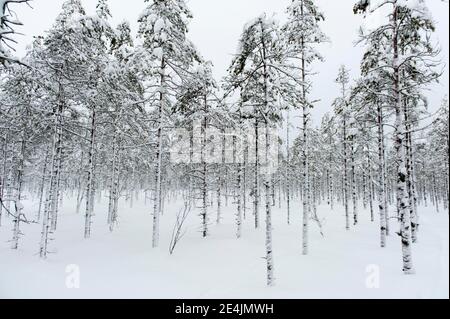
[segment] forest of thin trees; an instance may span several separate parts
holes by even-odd
[[[449,105],[445,97],[437,112],[431,112],[425,93],[428,85],[438,81],[443,70],[437,45],[431,41],[435,26],[424,0],[360,0],[348,9],[365,18],[375,14],[386,14],[385,21],[371,30],[361,29],[357,42],[364,50],[359,78],[354,81],[345,65],[323,86],[338,87],[340,92],[319,125],[312,123],[312,111],[317,104],[311,90],[316,87],[314,66],[325,59],[320,52],[321,44],[330,41],[320,28],[325,18],[313,0],[293,0],[286,10],[287,20],[283,25],[264,14],[245,25],[226,77],[215,80],[212,63],[203,57],[188,37],[188,24],[193,17],[184,0],[144,0],[146,8],[138,18],[138,32],[135,38],[127,21],[113,27],[107,0],[98,0],[95,15],[87,15],[80,0],[66,0],[51,30],[35,38],[22,59],[13,58],[14,34],[19,21],[11,9],[29,3],[21,0],[0,0],[0,233],[13,229],[10,244],[12,250],[20,247],[23,223],[41,228],[41,238],[36,247],[39,257],[45,259],[52,250],[52,242],[58,239],[58,225],[63,201],[70,197],[84,222],[84,229],[80,229],[80,240],[91,238],[93,223],[108,223],[111,233],[119,226],[119,202],[125,198],[131,201],[139,194],[149,199],[148,209],[154,220],[148,228],[153,237],[148,249],[160,247],[160,224],[165,222],[165,204],[173,200],[184,202],[185,210],[178,215],[170,250],[172,254],[189,210],[196,210],[201,236],[208,240],[214,223],[220,224],[224,214],[234,210],[236,240],[246,236],[242,226],[247,223],[266,232],[267,285],[275,285],[275,265],[272,238],[272,212],[276,206],[285,211],[285,223],[291,224],[293,215],[301,216],[302,227],[298,229],[298,254],[308,255],[311,223],[322,229],[319,205],[327,205],[331,210],[343,207],[342,231],[352,231],[364,219],[370,219],[379,230],[379,247],[387,247],[387,236],[398,236],[403,258],[403,273],[414,274],[414,244],[421,240],[420,217],[423,207],[432,206],[438,212],[449,212]],[[185,161],[173,161],[173,146],[181,136],[172,133],[180,129],[188,133],[188,144],[179,150]],[[99,220],[95,215],[98,195],[108,199],[107,221]],[[27,210],[23,204],[26,199],[38,203],[36,210]],[[270,170],[273,148],[277,150],[277,167]],[[277,138],[269,138],[273,131],[280,133]],[[219,160],[211,161],[211,151]]]

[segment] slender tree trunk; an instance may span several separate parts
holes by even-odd
[[[265,185],[266,207],[266,249],[267,271],[267,286],[275,286],[274,269],[273,251],[272,244],[272,225],[271,202],[271,197],[270,193],[271,183],[271,179],[269,159],[268,155],[270,147],[270,142],[268,122],[265,123],[266,129],[266,137],[265,146],[266,150],[265,155],[266,156],[265,161],[266,168],[265,177]]]
[[[368,199],[370,211],[371,221],[374,222],[375,220],[373,201],[374,194],[373,193],[373,177],[371,160],[370,155],[370,148],[368,147],[367,157],[368,177],[368,183],[367,187],[368,195]]]
[[[111,233],[114,229],[114,227],[117,223],[118,215],[118,203],[120,190],[119,189],[120,172],[119,169],[121,160],[120,159],[120,147],[118,144],[117,138],[118,137],[114,136],[113,141],[113,150],[112,171],[112,175],[110,180],[109,201],[108,222]]]
[[[393,64],[394,70],[394,87],[395,111],[396,122],[395,125],[395,145],[397,168],[397,181],[396,185],[397,193],[397,206],[399,213],[401,228],[400,233],[401,237],[403,260],[403,270],[405,274],[413,274],[414,270],[412,258],[411,243],[411,228],[410,213],[408,209],[408,196],[406,189],[407,170],[405,160],[405,124],[402,109],[402,102],[399,63],[398,24],[397,26],[399,6],[395,1],[392,22],[393,20],[393,42],[394,60]]]
[[[205,115],[202,121],[202,127],[201,131],[202,135],[201,148],[201,155],[202,175],[202,179],[201,183],[202,183],[201,189],[202,203],[202,214],[201,212],[202,220],[202,235],[205,239],[208,235],[208,213],[207,208],[208,202],[207,204],[208,199],[207,180],[207,173],[206,152],[207,130],[207,120],[206,116],[207,110],[207,100],[205,94],[204,105],[204,111]]]
[[[9,132],[8,129],[4,137],[3,148],[3,157],[2,174],[0,177],[0,198],[3,202],[4,201],[5,189],[5,184],[7,172],[7,153],[9,137]],[[0,205],[0,228],[2,225],[2,219],[3,205]]]
[[[89,141],[90,143],[88,155],[88,170],[87,177],[86,200],[85,221],[84,238],[86,239],[90,238],[91,234],[92,217],[93,211],[92,212],[94,197],[94,156],[96,140],[96,112],[95,107],[92,108],[91,117],[90,139]]]
[[[259,175],[260,171],[259,148],[259,122],[258,118],[256,118],[255,123],[255,163],[254,180],[253,191],[254,200],[253,204],[254,212],[255,228],[258,229],[259,227]]]
[[[11,142],[7,142],[6,147],[6,154],[5,167],[6,165],[5,173],[5,177],[6,181],[5,186],[5,198],[3,199],[5,202],[5,207],[7,211],[11,212],[11,203],[14,196],[14,191],[13,187],[14,183],[14,164],[13,166],[14,158],[14,143],[12,140]]]
[[[25,130],[22,131],[21,144],[18,159],[17,171],[16,184],[15,188],[16,192],[14,200],[15,206],[15,214],[13,224],[14,225],[13,230],[13,235],[11,243],[11,249],[18,249],[19,244],[20,230],[20,224],[22,213],[23,208],[22,199],[23,181],[24,169],[25,156],[26,146],[26,135]]]
[[[354,138],[352,135],[351,142],[351,166],[352,186],[352,195],[353,211],[354,225],[356,226],[358,223],[358,214],[357,203],[358,205],[357,198],[357,186],[356,182],[355,161],[355,157],[354,142]]]
[[[237,194],[237,209],[236,224],[237,228],[236,233],[237,238],[241,238],[242,236],[243,213],[242,204],[243,183],[242,182],[242,164],[239,162],[237,165],[237,189],[238,187]]]
[[[348,167],[348,149],[347,151],[348,146],[347,139],[348,141],[347,132],[347,121],[346,116],[344,113],[343,128],[343,144],[344,152],[343,150],[344,160],[344,170],[343,174],[344,176],[343,195],[343,199],[345,211],[346,225],[346,230],[350,230],[350,216],[349,209],[348,196],[349,190]]]
[[[291,156],[290,151],[290,114],[288,110],[287,121],[287,131],[286,150],[287,154],[286,161],[286,169],[285,173],[286,177],[286,190],[287,212],[287,222],[289,226],[291,222],[290,205],[291,207],[291,189],[290,168],[290,160]]]
[[[156,249],[159,245],[160,218],[161,214],[162,182],[162,169],[163,135],[163,114],[165,98],[165,67],[166,69],[164,57],[161,62],[160,77],[160,93],[158,111],[158,119],[157,142],[156,167],[155,174],[155,198],[154,202],[153,225],[152,247]]]
[[[265,131],[265,180],[264,187],[265,185],[266,209],[266,251],[267,273],[267,285],[270,287],[275,285],[274,270],[273,244],[272,239],[272,223],[271,200],[271,194],[270,194],[272,178],[271,165],[269,161],[270,139],[269,128],[269,124],[267,120],[267,113],[264,117]],[[269,77],[267,68],[265,39],[261,39],[263,48],[263,54],[264,82],[264,108],[268,113],[270,104],[269,99]],[[263,29],[263,24],[261,24],[261,28]],[[258,159],[258,154],[255,155]]]
[[[303,220],[302,243],[302,251],[303,255],[307,255],[309,246],[308,242],[309,232],[310,205],[311,199],[309,175],[309,142],[308,129],[310,112],[309,111],[309,106],[306,102],[307,93],[306,84],[306,62],[305,41],[303,37],[301,39],[301,75],[303,84],[302,87],[302,93],[303,101],[302,105],[303,111],[303,144],[302,153],[303,185],[302,189],[303,197]],[[304,5],[301,1],[301,15],[304,16]]]
[[[48,192],[46,198],[42,223],[42,228],[39,254],[41,259],[46,259],[48,251],[49,235],[51,230],[52,212],[56,211],[53,206],[57,205],[57,182],[60,157],[61,153],[60,153],[62,134],[62,119],[63,105],[61,96],[62,92],[62,86],[60,82],[60,100],[56,108],[53,116],[54,118],[54,126],[51,162],[51,168]]]
[[[385,190],[384,157],[384,147],[383,138],[384,140],[383,131],[383,120],[382,107],[378,103],[377,108],[378,140],[378,196],[379,208],[380,220],[381,242],[381,246],[382,248],[386,247],[386,238],[387,234],[386,229],[386,212],[385,208],[386,200]]]
[[[42,209],[43,199],[44,199],[45,183],[46,179],[49,154],[49,149],[47,146],[46,154],[44,159],[43,166],[41,182],[39,188],[39,203],[38,210],[36,218],[36,222],[40,222]]]

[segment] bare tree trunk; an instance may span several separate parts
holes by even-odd
[[[416,200],[414,186],[414,176],[413,167],[414,165],[413,160],[412,137],[411,126],[409,123],[409,115],[408,104],[405,100],[404,114],[406,126],[405,144],[406,158],[407,180],[407,189],[409,200],[409,207],[411,219],[411,234],[413,243],[418,243],[418,228],[419,224],[418,219],[416,205]]]
[[[287,212],[287,222],[289,226],[291,222],[291,215],[290,211],[291,201],[291,189],[290,168],[290,160],[291,156],[290,151],[290,114],[288,110],[287,121],[287,130],[286,151],[287,152],[286,159],[286,169],[285,173],[286,177],[286,190]]]
[[[110,182],[109,199],[108,224],[111,232],[113,231],[116,224],[117,224],[118,214],[118,203],[120,190],[119,187],[120,173],[119,169],[121,161],[120,158],[120,147],[118,144],[117,138],[118,137],[114,136],[113,143],[113,153],[112,170],[112,174]]]
[[[271,184],[271,179],[269,159],[268,155],[269,153],[270,144],[269,130],[267,122],[265,123],[266,129],[266,139],[265,146],[266,150],[265,155],[265,163],[266,167],[265,178],[265,185],[266,207],[266,249],[267,271],[267,286],[275,286],[274,269],[273,251],[272,244],[272,226],[271,203],[271,196],[270,192]]]
[[[7,154],[9,135],[9,129],[4,136],[3,149],[3,157],[2,174],[0,177],[0,198],[3,202],[4,199],[5,191],[5,184],[7,177],[7,160],[8,154]],[[2,225],[2,219],[3,205],[0,205],[0,228]]]
[[[303,220],[302,243],[302,251],[303,255],[307,255],[309,246],[308,242],[309,232],[310,205],[311,199],[309,173],[309,143],[308,128],[310,111],[309,110],[309,106],[306,102],[307,93],[306,84],[306,62],[305,41],[302,35],[301,42],[301,75],[303,84],[302,87],[302,92],[303,101],[302,105],[303,111],[303,143],[302,154],[303,184],[302,188],[303,204]],[[301,6],[301,15],[304,16],[304,5],[302,1]]]
[[[160,89],[160,93],[158,113],[158,119],[157,142],[156,166],[155,177],[155,199],[154,203],[153,226],[152,247],[156,249],[159,245],[159,234],[160,224],[162,192],[162,159],[163,145],[162,147],[163,138],[162,134],[163,134],[162,128],[163,124],[163,113],[165,97],[165,81],[166,83],[165,74],[165,63],[163,58],[161,62],[161,66]]]
[[[6,152],[5,157],[6,155],[5,166],[6,166],[5,173],[6,182],[5,185],[5,196],[4,200],[6,199],[5,203],[5,207],[7,211],[11,211],[11,202],[12,200],[14,195],[14,191],[13,187],[14,183],[14,169],[13,165],[14,159],[14,142],[12,141],[6,144]]]
[[[308,151],[307,153],[308,143],[308,135],[307,130],[309,109],[308,111],[307,108],[309,106],[304,106],[303,125],[303,145],[302,154],[303,184],[302,188],[303,198],[303,242],[303,251],[302,249],[303,255],[308,255],[308,235],[309,229],[310,207],[310,193],[309,172]]]
[[[62,86],[60,82],[60,100],[54,114],[54,126],[52,150],[50,179],[49,182],[48,192],[46,199],[42,224],[42,228],[39,254],[41,258],[46,259],[48,251],[49,236],[51,229],[51,225],[53,212],[56,212],[57,198],[57,184],[59,165],[61,153],[62,127],[63,123],[62,122],[63,102],[62,97]]]
[[[394,32],[393,37],[393,42],[394,60],[393,64],[394,70],[394,84],[395,114],[396,119],[395,128],[395,145],[397,169],[397,181],[396,185],[397,193],[397,206],[399,213],[401,228],[400,233],[401,237],[403,260],[403,270],[405,274],[414,274],[414,269],[412,260],[411,241],[411,226],[410,213],[408,209],[408,196],[406,189],[407,170],[405,160],[405,125],[402,108],[402,102],[400,78],[399,65],[398,27],[397,23],[399,7],[395,1],[393,11],[393,28]]]
[[[259,122],[258,118],[256,118],[255,125],[255,165],[254,180],[253,191],[252,191],[254,198],[253,206],[254,210],[255,228],[258,229],[259,227],[259,195],[260,197],[259,190],[259,175],[260,171],[259,148]]]
[[[201,145],[201,160],[202,170],[201,177],[202,175],[201,186],[202,210],[201,217],[202,215],[202,235],[205,239],[208,235],[208,213],[207,209],[208,201],[207,176],[206,148],[207,136],[207,120],[206,114],[202,120],[202,127],[201,132],[202,136]],[[204,103],[204,109],[205,115],[207,111],[207,99],[205,94]],[[220,222],[220,218],[218,221]]]
[[[221,153],[222,151],[221,157],[222,161],[221,164],[222,164],[220,169],[219,170],[218,185],[217,192],[217,196],[218,200],[217,209],[216,224],[220,224],[222,219],[222,191],[225,190],[225,201],[227,204],[228,192],[225,186],[226,181],[226,177],[222,176],[222,173],[226,172],[226,139],[225,132],[223,129],[222,134],[222,144]]]
[[[357,197],[357,187],[356,182],[355,161],[355,157],[354,142],[354,138],[352,135],[351,140],[351,148],[350,146],[351,152],[351,163],[352,193],[353,212],[354,222],[355,227],[358,223],[358,211],[357,204],[358,206]]]
[[[94,106],[92,109],[91,115],[90,142],[88,157],[88,166],[87,179],[86,198],[85,221],[84,239],[90,238],[91,234],[92,216],[93,212],[94,190],[94,162],[96,138],[96,111]]]
[[[378,196],[379,208],[380,220],[381,242],[381,247],[386,247],[386,238],[387,234],[386,229],[386,212],[385,208],[386,202],[385,185],[384,162],[384,147],[383,138],[384,140],[383,131],[383,119],[382,108],[379,103],[377,106],[377,114],[378,136]]]
[[[382,145],[383,159],[382,164],[383,162],[383,179],[384,185],[383,183],[384,191],[384,200],[385,218],[386,232],[386,236],[390,236],[390,220],[389,207],[390,197],[392,196],[392,192],[390,192],[389,182],[388,177],[387,170],[386,147],[385,139],[384,126],[383,118],[382,117],[381,127]],[[383,117],[383,113],[381,108],[382,115]]]
[[[373,193],[373,177],[371,160],[370,155],[370,148],[368,147],[367,153],[368,171],[368,185],[366,186],[368,190],[368,199],[370,211],[371,221],[374,222],[375,220],[373,201],[374,194]]]
[[[245,154],[240,154],[243,150],[242,138],[244,138],[242,127],[243,127],[243,121],[240,113],[239,124],[239,137],[241,141],[239,144],[239,158],[236,162],[236,143],[234,142],[234,162],[237,166],[237,189],[236,200],[237,206],[236,225],[237,229],[236,231],[236,235],[238,239],[242,237],[243,211],[243,194],[244,190],[243,183],[243,170],[242,159],[245,163]],[[234,137],[234,141],[236,142],[236,137]]]
[[[45,183],[47,172],[48,161],[49,155],[49,148],[47,147],[46,153],[43,164],[42,174],[41,183],[39,187],[39,203],[38,210],[36,218],[36,222],[40,222],[41,217],[42,207],[44,196],[45,187]]]
[[[345,211],[346,225],[346,230],[350,230],[350,217],[349,209],[348,196],[349,190],[348,167],[348,158],[347,160],[348,153],[348,149],[347,151],[348,146],[347,139],[348,139],[347,134],[347,123],[346,114],[344,114],[343,127],[343,143],[344,149],[343,153],[344,159],[344,170],[343,174],[344,176],[343,195],[343,199]]]
[[[19,244],[20,230],[20,224],[22,213],[23,208],[22,199],[23,181],[24,171],[25,153],[26,149],[26,135],[25,130],[22,130],[21,143],[18,159],[16,183],[15,187],[16,191],[14,198],[15,210],[13,225],[13,235],[11,243],[11,249],[18,249]]]

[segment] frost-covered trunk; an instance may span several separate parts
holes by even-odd
[[[241,238],[242,236],[243,213],[242,201],[243,187],[243,180],[242,176],[243,172],[241,163],[237,163],[237,195],[236,200],[237,206],[236,225],[237,231],[236,229],[236,234],[237,238]]]
[[[394,106],[396,119],[394,136],[395,140],[394,145],[396,154],[397,174],[396,187],[397,207],[399,214],[401,228],[400,232],[402,248],[403,262],[403,270],[405,274],[413,274],[414,270],[412,258],[411,241],[411,226],[410,213],[408,208],[407,179],[407,172],[405,154],[405,127],[402,100],[399,65],[399,47],[398,43],[399,37],[397,24],[399,9],[397,3],[394,3],[393,16],[392,20],[394,33],[393,36],[393,49],[394,57],[393,61],[394,77],[394,84],[393,91],[395,104]]]
[[[161,59],[160,74],[160,85],[159,96],[158,115],[157,142],[156,151],[157,149],[156,158],[155,183],[155,188],[153,220],[153,224],[152,247],[155,248],[159,246],[159,235],[161,210],[162,192],[162,176],[163,138],[163,114],[165,98],[166,82],[166,78],[165,71],[166,67],[164,58]]]
[[[269,160],[270,145],[271,141],[269,131],[269,124],[267,118],[267,114],[264,114],[265,142],[265,149],[264,178],[266,215],[266,254],[267,276],[267,285],[270,287],[275,285],[274,270],[273,244],[272,239],[272,223],[271,200],[271,186],[272,180],[271,163]],[[268,113],[270,108],[269,93],[270,85],[269,80],[266,45],[265,38],[261,39],[262,47],[262,59],[264,75],[263,83],[264,93],[264,109]],[[261,23],[262,34],[264,34],[264,25]],[[256,157],[258,158],[258,153],[256,153]]]
[[[11,177],[12,171],[12,149],[13,145],[10,134],[8,129],[4,137],[3,150],[3,156],[2,175],[0,178],[0,199],[2,200],[2,204],[0,206],[0,227],[2,224],[2,219],[3,205],[7,211],[10,211],[10,202],[8,198],[10,195],[10,191],[8,185]],[[6,212],[6,216],[8,216],[8,212]]]
[[[47,170],[49,155],[49,148],[47,147],[46,153],[43,164],[41,182],[40,182],[38,194],[39,198],[38,211],[37,210],[36,222],[40,222],[42,209],[43,200],[44,200],[45,183],[47,174]]]
[[[447,211],[449,213],[449,175],[449,166],[448,159],[445,164],[445,168],[446,174],[444,181],[445,183],[444,187],[445,197],[445,205],[444,207]],[[415,183],[416,185],[418,184],[416,183]]]
[[[220,164],[216,166],[218,166],[218,170],[217,185],[216,190],[217,204],[216,219],[216,223],[220,223],[220,218],[222,211],[222,181],[221,170],[221,166]]]
[[[302,160],[302,174],[303,178],[302,183],[303,216],[302,246],[302,251],[303,255],[308,255],[308,235],[309,229],[310,207],[310,195],[309,172],[309,166],[307,149],[308,147],[308,136],[307,129],[309,112],[307,105],[303,105],[303,137]]]
[[[369,197],[368,193],[367,180],[368,178],[366,173],[368,167],[365,167],[363,171],[362,178],[362,182],[363,202],[363,206],[364,210],[366,210],[368,205],[368,197]]]
[[[237,166],[237,187],[236,202],[237,206],[236,223],[236,234],[237,238],[242,238],[243,210],[243,206],[242,208],[243,202],[243,177],[242,160],[245,155],[242,157],[240,153],[236,164],[236,155],[234,155],[234,162]],[[239,124],[240,130],[239,129],[240,136],[238,137],[243,138],[243,133],[242,126],[243,124],[242,117],[240,114]],[[242,150],[242,143],[239,144],[239,152],[243,151]],[[236,146],[233,151],[236,152]]]
[[[433,201],[437,212],[439,213],[439,201],[438,184],[436,178],[436,174],[437,173],[433,172],[432,177],[432,191],[433,193],[431,197]]]
[[[64,196],[63,195],[62,181],[63,161],[63,151],[61,146],[61,154],[60,158],[58,171],[57,188],[58,189],[57,196],[58,204],[56,207],[55,218],[52,222],[52,230],[56,230],[59,208],[62,207],[63,203]]]
[[[118,202],[120,194],[119,186],[120,172],[119,168],[121,163],[120,158],[120,148],[118,143],[118,139],[116,135],[114,135],[113,142],[113,147],[112,172],[110,180],[109,191],[108,221],[110,231],[113,231],[116,224],[117,224],[118,212]]]
[[[301,93],[303,100],[302,106],[303,112],[303,120],[302,127],[303,131],[302,164],[302,174],[303,178],[302,183],[303,218],[302,241],[302,251],[303,255],[308,255],[308,239],[310,211],[310,200],[311,190],[310,192],[309,160],[308,156],[309,150],[309,143],[308,128],[310,112],[309,107],[306,101],[307,94],[306,83],[306,51],[304,38],[302,36],[301,43],[301,76],[303,84]],[[304,15],[303,2],[301,5],[301,15]]]
[[[334,204],[335,196],[334,183],[333,174],[334,173],[330,172],[329,181],[330,200],[330,204],[331,210],[334,210]]]
[[[246,219],[247,205],[247,168],[249,151],[248,140],[247,138],[244,138],[244,150],[243,159],[244,161],[242,167],[242,202],[243,216],[244,220]]]
[[[343,126],[343,152],[344,160],[343,158],[344,163],[343,182],[343,201],[345,210],[346,228],[348,230],[350,230],[350,218],[348,198],[349,193],[349,189],[348,166],[348,148],[347,125],[347,121],[346,116],[344,113]]]
[[[266,210],[266,250],[267,272],[267,286],[275,286],[274,267],[272,235],[272,226],[271,203],[271,195],[270,191],[272,178],[271,180],[269,158],[270,140],[268,123],[266,121],[265,126],[266,133],[265,134],[265,173],[265,190],[266,204],[265,202]]]
[[[23,215],[22,193],[23,189],[23,182],[25,163],[26,137],[25,130],[23,130],[22,133],[20,145],[20,150],[18,156],[17,170],[15,182],[15,188],[16,190],[13,201],[15,206],[15,213],[13,223],[13,236],[11,242],[11,249],[18,249],[19,244],[21,216]]]
[[[4,201],[5,208],[7,211],[11,211],[11,204],[13,199],[14,193],[14,163],[14,143],[12,139],[11,141],[6,143],[5,166],[6,166],[5,171],[5,188],[3,201]],[[12,138],[12,136],[8,134],[9,138]]]
[[[386,225],[386,212],[385,208],[386,202],[385,185],[384,162],[385,157],[384,146],[383,139],[384,141],[383,130],[383,114],[381,104],[377,104],[377,115],[378,137],[378,202],[380,218],[380,232],[381,236],[380,239],[381,243],[381,247],[386,247],[387,226]]]
[[[76,182],[77,184],[77,189],[76,210],[76,214],[80,214],[81,205],[84,198],[86,188],[84,187],[83,186],[84,182],[85,174],[79,174],[79,175]],[[84,162],[85,152],[83,151],[81,152],[80,161],[80,169],[83,170],[84,166]],[[88,139],[88,131],[86,134],[86,139]]]
[[[57,196],[58,192],[57,188],[59,172],[62,142],[62,132],[63,120],[62,115],[64,107],[61,95],[60,100],[54,112],[53,118],[54,122],[52,147],[51,156],[51,167],[48,191],[47,192],[42,223],[42,228],[39,253],[40,257],[44,259],[47,257],[48,249],[49,237],[51,230],[52,219],[55,218],[54,214],[56,211],[56,207],[58,204],[58,200]],[[62,93],[62,88],[60,84],[60,96]]]
[[[354,138],[352,135],[351,141],[351,145],[350,150],[351,148],[351,176],[352,182],[351,180],[352,186],[352,193],[353,213],[354,225],[356,226],[358,223],[358,211],[357,204],[358,206],[357,193],[356,175],[355,152]]]
[[[4,198],[5,185],[7,166],[7,152],[8,134],[5,134],[4,138],[4,142],[2,143],[3,159],[2,169],[2,173],[0,177],[0,198],[3,202]],[[2,226],[2,222],[3,206],[6,203],[0,203],[0,227]]]
[[[373,176],[371,159],[370,154],[370,149],[368,146],[367,151],[367,166],[368,172],[367,176],[368,182],[367,180],[368,185],[366,185],[367,190],[368,194],[368,199],[370,211],[371,221],[374,222],[375,220],[374,210],[373,203],[373,199],[374,195],[373,190]]]
[[[290,168],[290,160],[291,156],[290,151],[290,115],[289,110],[287,115],[286,144],[286,165],[285,176],[286,182],[285,180],[286,186],[286,200],[287,208],[286,206],[287,214],[287,222],[289,226],[291,222],[291,214],[290,210],[291,204],[291,189]]]
[[[113,212],[114,192],[115,171],[117,155],[117,148],[116,144],[117,138],[115,134],[114,133],[112,144],[113,149],[112,150],[112,161],[111,174],[109,184],[109,196],[108,211],[108,215],[107,219],[108,225],[111,225],[112,221]],[[111,231],[111,226],[110,229]]]
[[[93,213],[94,191],[94,159],[95,155],[96,133],[96,125],[97,127],[96,118],[96,110],[93,106],[91,113],[91,121],[89,145],[88,158],[87,186],[86,189],[86,198],[85,221],[84,238],[86,239],[90,238],[91,234],[92,217]]]
[[[202,225],[202,237],[205,238],[208,236],[208,198],[207,175],[206,147],[207,139],[207,121],[208,121],[206,116],[207,112],[207,99],[205,94],[204,103],[204,112],[205,114],[202,120],[201,133],[201,195],[202,205],[201,209]],[[220,222],[220,218],[218,221]]]
[[[411,234],[413,243],[418,243],[418,235],[419,219],[417,213],[417,208],[416,204],[417,200],[415,193],[414,166],[413,152],[412,135],[412,128],[409,122],[410,121],[409,116],[408,103],[405,103],[404,115],[405,119],[406,127],[405,145],[406,155],[407,179],[407,189],[409,200],[409,207],[411,219]]]
[[[327,168],[325,174],[325,182],[326,196],[326,200],[328,205],[331,205],[331,197],[330,184],[331,174],[330,169]]]
[[[259,176],[260,172],[259,143],[260,136],[259,135],[259,121],[257,117],[255,120],[255,155],[254,176],[254,180],[252,193],[254,198],[253,205],[253,209],[255,225],[255,228],[258,229],[260,225],[259,214],[259,195],[260,197],[259,188]]]
[[[219,171],[218,181],[217,196],[217,207],[216,224],[220,224],[222,219],[222,208],[223,204],[222,199],[222,191],[226,190],[225,191],[225,199],[227,203],[227,196],[228,198],[227,190],[225,186],[226,180],[226,176],[222,176],[226,171],[226,139],[225,132],[226,131],[222,130],[221,141],[221,165]]]
[[[386,235],[390,237],[390,220],[389,207],[390,199],[392,195],[392,191],[390,191],[388,176],[387,171],[386,147],[385,132],[384,128],[383,115],[383,111],[381,108],[381,113],[382,117],[381,122],[381,131],[383,158],[382,165],[383,163],[383,179],[384,185],[383,183],[384,191],[384,203],[385,215]]]
[[[51,199],[49,203],[50,214],[51,224],[51,231],[55,231],[57,226],[58,210],[59,205],[60,187],[61,170],[63,142],[62,140],[63,134],[63,121],[64,99],[63,86],[60,82],[59,89],[59,101],[56,113],[57,119],[56,152],[56,161],[55,161],[52,173],[53,177],[52,183],[50,185],[50,195]]]
[[[332,211],[334,208],[334,204],[335,196],[334,191],[334,185],[333,172],[330,168],[329,173],[328,179],[329,191],[329,198],[330,196],[329,204]],[[329,160],[330,166],[333,162],[333,155],[331,150],[329,156]],[[329,142],[331,146],[332,144],[332,137],[330,133],[329,135]]]
[[[271,198],[272,202],[271,204],[274,208],[276,205],[276,197],[275,182],[275,178],[272,174],[271,180],[272,178],[271,183]]]

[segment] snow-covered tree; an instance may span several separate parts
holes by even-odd
[[[164,141],[164,127],[168,125],[167,113],[170,109],[183,78],[189,75],[189,71],[194,62],[200,60],[198,53],[192,43],[187,39],[188,25],[188,20],[193,17],[183,0],[144,0],[149,4],[139,18],[139,37],[143,39],[142,47],[148,55],[151,62],[143,71],[149,83],[147,95],[149,95],[150,107],[155,116],[156,142],[155,174],[154,195],[153,228],[152,247],[159,247],[159,226],[162,210],[163,188],[162,184],[163,174],[163,154],[165,150]]]
[[[404,107],[409,90],[414,87],[421,87],[437,79],[439,75],[436,71],[437,64],[434,60],[437,54],[432,44],[429,36],[435,29],[434,23],[424,1],[394,0],[386,0],[374,1],[362,0],[357,2],[354,8],[355,14],[360,12],[374,14],[382,11],[387,13],[386,20],[373,30],[366,32],[361,30],[361,41],[368,45],[363,64],[364,74],[369,74],[380,69],[385,69],[387,77],[382,80],[385,90],[391,97],[390,102],[395,114],[395,128],[394,137],[396,172],[397,170],[396,186],[397,208],[401,225],[400,235],[402,244],[403,262],[403,269],[405,274],[414,274],[411,246],[411,237],[412,229],[416,228],[418,222],[416,216],[412,216],[412,222],[409,208],[410,200],[407,188],[408,173],[406,148],[407,144],[407,130],[405,118]]]
[[[14,38],[14,35],[17,34],[16,27],[23,25],[17,18],[15,11],[11,10],[10,5],[15,4],[27,4],[32,0],[1,0],[0,3],[0,64],[4,65],[12,62],[16,63],[20,61],[12,55],[11,50],[15,51],[12,45],[17,42]]]
[[[272,237],[272,206],[271,195],[272,173],[269,158],[271,142],[270,128],[281,123],[283,110],[278,102],[280,99],[294,103],[300,99],[301,95],[296,92],[302,80],[294,73],[297,69],[289,60],[289,51],[280,40],[280,29],[276,22],[263,15],[248,23],[245,28],[240,40],[239,50],[230,69],[230,81],[235,88],[239,88],[246,104],[252,108],[254,113],[255,133],[254,157],[255,163],[255,185],[252,193],[255,198],[255,221],[258,226],[259,186],[258,180],[261,168],[264,178],[263,182],[265,193],[266,225],[266,249],[267,271],[267,282],[269,286],[274,285],[274,271]],[[259,135],[263,132],[264,138]],[[259,144],[264,140],[264,145]],[[260,158],[263,153],[264,159]],[[262,161],[265,165],[261,166]]]
[[[308,135],[308,131],[311,120],[311,109],[315,103],[309,97],[312,86],[311,77],[312,75],[311,64],[317,61],[322,61],[323,58],[316,49],[316,45],[328,41],[327,37],[321,30],[319,24],[326,19],[313,0],[294,0],[287,9],[288,21],[284,28],[284,35],[287,41],[290,50],[289,57],[295,61],[298,61],[297,67],[302,79],[301,92],[301,98],[293,105],[302,109],[303,113],[303,121],[302,125],[303,143],[302,153],[303,187],[302,191],[303,197],[303,255],[308,254],[308,223],[310,218],[311,204],[311,199],[310,178],[308,169],[310,165],[308,156],[310,144]]]

